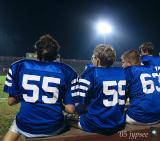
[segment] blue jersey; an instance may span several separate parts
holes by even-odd
[[[157,121],[160,120],[160,79],[159,75],[153,67],[139,66],[130,66],[132,67],[127,67],[125,70],[126,78],[128,86],[128,90],[130,101],[130,103],[128,107],[127,114],[133,119],[139,122],[146,123],[152,123]]]
[[[125,76],[123,72],[122,68],[114,68],[110,67],[106,68],[97,67],[93,67],[93,68],[87,70],[80,76],[79,81],[79,94],[81,98],[80,101],[81,104],[86,104],[87,106],[87,111],[86,113],[81,115],[80,118],[80,123],[83,129],[89,132],[104,132],[108,130],[109,129],[117,128],[122,125],[125,121],[124,107],[125,105],[125,93],[126,83]]]
[[[89,69],[95,66],[92,64],[88,64],[85,66],[85,70]]]
[[[145,56],[141,56],[141,61],[143,65],[148,66],[154,66],[157,71],[160,71],[160,57],[159,56],[155,56],[143,55]]]
[[[62,111],[62,103],[67,104],[73,104],[73,100],[71,94],[71,83],[75,81],[77,76],[76,72],[68,66],[64,64],[56,62],[44,62],[32,60],[21,60],[13,64],[12,64],[7,75],[5,83],[4,90],[6,92],[11,96],[19,98],[21,105],[19,113],[16,116],[16,123],[19,129],[26,132],[33,134],[49,134],[55,131],[63,126],[64,117]]]

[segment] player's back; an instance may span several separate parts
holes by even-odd
[[[56,62],[45,62],[30,60],[22,60],[15,63],[11,66],[10,73],[13,77],[11,81],[7,80],[8,82],[12,84],[12,88],[4,87],[4,90],[9,92],[12,95],[16,94],[16,96],[21,96],[20,100],[21,104],[20,110],[16,117],[16,122],[18,127],[22,130],[29,133],[36,134],[47,134],[53,132],[57,130],[63,126],[64,117],[62,111],[62,103],[67,101],[66,96],[69,90],[67,86],[70,85],[71,79],[76,77],[76,73],[68,66],[64,64]],[[70,105],[73,101],[69,101]]]
[[[128,88],[129,92],[128,90],[130,101],[130,103],[128,107],[127,114],[132,118],[139,122],[146,123],[152,123],[158,120],[160,120],[160,104],[159,106],[160,100],[160,92],[159,75],[156,71],[153,66],[149,67],[151,66],[145,67],[147,66],[132,66],[125,69],[126,75],[126,79],[129,87]]]
[[[153,66],[157,69],[155,70],[160,70],[160,56],[155,56],[143,55],[145,56],[141,56],[141,60],[142,64],[144,64],[146,66]]]
[[[84,72],[79,80],[80,84],[80,95],[84,96],[85,101],[82,102],[87,103],[88,107],[88,111],[86,114],[82,115],[80,119],[80,123],[83,129],[87,131],[94,132],[108,132],[108,130],[112,129],[116,129],[123,124],[125,120],[124,115],[125,95],[125,91],[126,83],[124,74],[122,68],[118,68],[111,67],[105,68],[99,67],[95,67],[97,68],[92,68],[86,72]],[[84,87],[88,87],[85,90]]]

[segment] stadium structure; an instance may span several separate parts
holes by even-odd
[[[35,53],[26,53],[26,56],[24,57],[18,57],[4,56],[0,56],[0,74],[5,75],[8,71],[8,69],[12,63],[21,59],[27,58],[28,59],[36,59],[37,57]],[[76,70],[79,75],[85,68],[86,64],[89,64],[90,62],[90,60],[85,60],[69,59],[61,59],[60,61],[71,66],[72,68]],[[114,66],[120,66],[121,64],[120,62],[116,62],[115,61]]]

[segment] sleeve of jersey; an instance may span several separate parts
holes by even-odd
[[[130,87],[133,82],[132,83],[133,79],[133,76],[134,78],[133,73],[133,69],[135,68],[128,67],[124,69],[124,71],[126,79],[126,85],[127,83],[126,87],[127,85],[126,92],[126,96],[127,94],[126,98],[130,95],[129,90],[130,92]]]
[[[73,73],[70,73],[68,77],[69,77],[67,80],[67,86],[66,84],[67,89],[65,90],[67,90],[65,94],[64,100],[64,104],[75,104],[77,101],[77,94],[78,96],[77,87],[78,87],[77,82],[77,73],[75,72],[71,72]]]
[[[18,94],[18,88],[17,90],[18,87],[16,81],[17,78],[15,73],[16,71],[16,67],[12,65],[9,69],[8,74],[7,73],[4,87],[3,91],[4,89],[4,92],[8,93],[10,96],[17,96]]]
[[[129,83],[131,80],[132,76],[132,72],[130,67],[128,67],[124,69],[125,77],[127,82]]]
[[[88,105],[86,104],[90,102],[86,100],[89,100],[88,96],[89,98],[90,96],[89,97],[90,93],[93,81],[93,69],[90,70],[86,71],[80,76],[80,77],[78,81],[79,85],[79,104],[84,104]]]

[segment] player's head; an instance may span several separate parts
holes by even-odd
[[[115,51],[111,45],[101,44],[99,45],[97,45],[93,52],[92,58],[91,60],[94,66],[107,67],[111,66],[114,62],[116,57],[116,55]]]
[[[154,47],[154,45],[150,42],[146,42],[142,43],[139,47],[139,50],[141,55],[153,55]]]
[[[36,41],[34,46],[37,52],[37,58],[42,61],[51,61],[56,60],[60,47],[58,43],[54,38],[53,40],[53,37],[48,34],[41,36],[38,41]]]
[[[129,50],[131,51],[128,51],[122,54],[121,58],[122,62],[122,67],[124,67],[124,68],[129,66],[140,65],[140,56],[138,51],[134,50]]]

